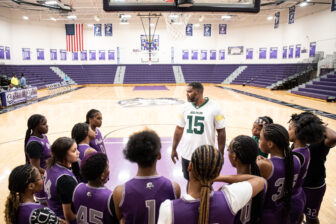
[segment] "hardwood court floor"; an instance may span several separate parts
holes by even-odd
[[[179,105],[142,106],[134,107],[123,107],[117,103],[121,100],[140,98],[174,98],[186,101],[185,86],[167,86],[168,90],[150,91],[133,91],[133,86],[123,87],[117,87],[88,87],[37,103],[0,115],[0,199],[1,203],[0,210],[4,210],[4,203],[8,193],[8,174],[13,167],[24,163],[23,143],[27,125],[27,119],[34,113],[44,114],[48,120],[49,130],[48,137],[50,142],[61,136],[70,136],[70,131],[75,123],[84,121],[86,112],[92,108],[99,109],[103,115],[103,124],[101,128],[103,135],[109,138],[126,138],[132,133],[147,127],[154,129],[161,137],[172,137],[174,132],[177,113],[180,107]],[[220,104],[227,120],[227,144],[236,136],[240,134],[251,135],[252,122],[259,116],[267,115],[272,117],[274,121],[287,127],[289,118],[292,113],[300,113],[300,110],[273,103],[227,90],[218,88],[213,85],[206,85],[204,95],[214,100]],[[336,156],[335,149],[331,149],[326,163],[327,171],[327,190],[320,213],[321,223],[333,223],[336,219],[336,173],[331,171],[336,170]],[[329,112],[336,113],[336,104],[294,96],[282,91],[271,91],[262,89],[234,86],[229,86],[233,88],[241,88],[245,91],[250,91],[260,95],[269,96],[293,103]],[[325,117],[321,117],[332,129],[336,130],[336,121]],[[0,223],[3,223],[3,213],[1,212]]]

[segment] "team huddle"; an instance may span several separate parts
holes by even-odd
[[[300,224],[305,217],[306,223],[319,223],[318,215],[326,188],[326,172],[324,164],[330,149],[336,145],[336,132],[327,127],[320,118],[308,111],[290,116],[288,130],[280,124],[275,124],[269,116],[259,117],[253,124],[251,137],[244,135],[236,136],[227,146],[229,161],[224,161],[224,152],[226,141],[225,119],[220,107],[217,103],[203,96],[203,87],[201,83],[194,82],[187,85],[187,102],[183,105],[179,115],[173,139],[171,158],[174,164],[181,157],[183,175],[188,182],[186,194],[181,196],[181,190],[179,184],[159,174],[156,167],[161,157],[161,141],[155,131],[147,129],[131,134],[123,152],[125,159],[137,164],[137,175],[114,189],[108,189],[105,185],[109,179],[110,168],[102,135],[99,129],[102,124],[102,113],[94,109],[88,111],[85,122],[73,125],[70,137],[60,137],[50,145],[47,137],[48,129],[47,120],[43,115],[35,114],[28,119],[24,147],[26,163],[13,169],[9,177],[9,193],[5,208],[5,221],[12,224],[39,223],[102,223],[195,224],[219,223],[252,224]],[[237,175],[219,175],[224,163],[230,163],[237,170]],[[219,190],[212,187],[213,182],[221,182],[222,186]],[[217,135],[218,148],[214,147]]]

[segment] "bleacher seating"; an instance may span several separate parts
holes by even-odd
[[[175,79],[172,67],[172,65],[166,64],[162,64],[142,65],[130,64],[128,65],[124,65],[122,66],[126,66],[124,81],[125,84],[133,84],[140,83],[138,84],[155,83],[175,83]]]
[[[326,100],[335,100],[336,96],[336,72],[334,72],[324,76],[318,80],[305,85],[305,87],[301,87],[296,90],[292,90],[291,92],[295,94],[311,97]]]
[[[230,84],[242,84],[259,87],[265,87],[269,86],[290,76],[307,69],[310,64],[249,64],[245,70],[235,79]]]

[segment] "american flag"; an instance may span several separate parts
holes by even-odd
[[[83,24],[65,24],[66,34],[66,50],[69,52],[73,52],[82,51],[84,50],[83,43]]]

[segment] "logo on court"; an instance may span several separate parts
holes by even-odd
[[[174,105],[183,104],[184,102],[183,100],[179,100],[175,98],[134,98],[132,99],[122,100],[117,103],[123,107],[143,107],[150,106],[169,105]]]

